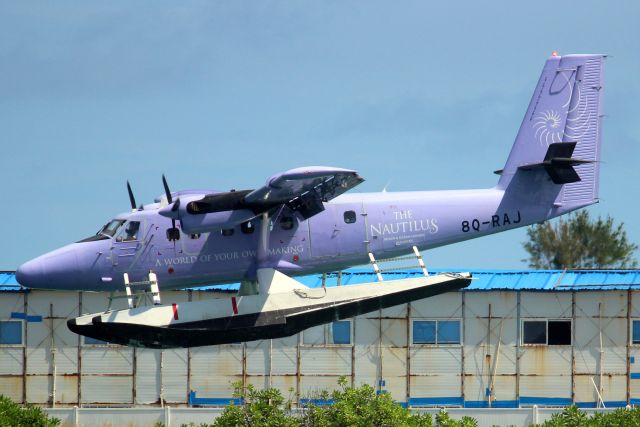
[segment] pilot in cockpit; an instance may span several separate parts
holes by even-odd
[[[129,221],[125,227],[124,233],[121,237],[122,241],[130,241],[137,240],[137,236],[140,226],[140,222],[136,221]]]

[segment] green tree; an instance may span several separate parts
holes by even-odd
[[[615,227],[613,219],[609,215],[605,220],[599,217],[593,221],[589,218],[589,213],[585,210],[572,214],[566,219],[561,218],[553,224],[548,222],[530,227],[527,232],[529,240],[522,245],[529,254],[529,266],[538,269],[593,268],[633,268],[638,265],[634,257],[634,251],[639,247],[628,240],[623,222]]]
[[[236,405],[232,404],[226,407],[220,417],[216,418],[213,424],[214,427],[233,427],[242,426],[265,427],[291,427],[300,425],[298,419],[289,414],[291,407],[291,401],[284,398],[278,389],[274,388],[270,388],[262,390],[256,390],[254,386],[250,384],[245,387],[239,382],[233,384],[235,389],[233,397],[242,399],[242,405]]]
[[[16,403],[6,396],[0,395],[0,426],[5,427],[31,427],[35,426],[44,427],[54,427],[60,425],[60,419],[49,417],[41,408],[28,404],[23,406]]]

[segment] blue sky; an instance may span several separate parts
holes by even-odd
[[[389,182],[388,191],[491,187],[497,181],[492,171],[503,167],[545,59],[551,53],[609,53],[606,72],[601,203],[589,211],[624,221],[631,240],[640,244],[639,196],[640,160],[640,34],[638,2],[564,1],[429,2],[325,1],[304,2],[198,1],[28,2],[0,1],[0,140],[3,162],[0,174],[4,207],[0,214],[3,243],[0,247],[0,269],[14,269],[27,259],[92,234],[112,216],[129,208],[125,182],[129,178],[139,201],[149,201],[162,192],[161,173],[166,173],[172,188],[255,188],[276,172],[303,165],[323,164],[357,169],[367,180],[358,191],[379,191]],[[425,260],[434,267],[523,268],[525,230],[518,230],[430,251]]]

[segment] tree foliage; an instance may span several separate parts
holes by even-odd
[[[0,426],[5,427],[31,427],[35,426],[42,427],[54,427],[60,424],[60,419],[49,417],[41,408],[28,404],[23,406],[16,403],[6,396],[0,395]]]
[[[609,216],[605,219],[598,217],[595,221],[591,220],[587,211],[581,211],[575,214],[571,214],[567,219],[560,218],[555,224],[548,222],[530,227],[527,232],[529,240],[522,245],[529,254],[529,266],[538,269],[557,269],[574,268],[578,269],[601,268],[633,268],[638,265],[634,257],[634,251],[639,247],[628,240],[623,222],[615,227],[613,219]]]
[[[340,378],[337,389],[332,392],[322,392],[318,397],[322,400],[333,403],[325,405],[308,404],[296,411],[292,410],[292,402],[284,398],[278,389],[272,388],[259,391],[251,385],[243,387],[241,383],[234,383],[234,397],[241,399],[242,405],[232,404],[226,407],[221,415],[214,420],[213,427],[249,426],[258,427],[292,426],[301,427],[341,427],[345,426],[366,427],[477,427],[477,420],[465,416],[460,420],[451,419],[446,412],[442,411],[434,418],[429,414],[413,414],[407,409],[396,403],[388,393],[378,393],[369,385],[349,387],[345,378]]]

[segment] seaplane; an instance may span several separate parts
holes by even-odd
[[[23,263],[16,272],[19,283],[27,288],[113,292],[126,290],[129,308],[88,314],[68,320],[68,327],[76,333],[118,344],[155,348],[203,346],[288,336],[313,326],[464,288],[470,283],[471,275],[464,272],[430,275],[415,278],[327,288],[308,288],[294,277],[334,271],[414,252],[423,266],[420,251],[538,223],[598,202],[602,111],[604,54],[559,55],[554,52],[546,61],[510,153],[493,188],[468,190],[358,193],[348,191],[365,181],[356,170],[321,166],[301,167],[271,176],[263,186],[254,189],[225,191],[203,190],[171,191],[163,175],[164,194],[150,204],[137,205],[131,186],[127,183],[131,211],[115,216],[94,235]],[[238,293],[229,298],[161,304],[160,290],[241,282]],[[136,285],[148,286],[153,298],[153,304],[137,305],[131,290]]]

